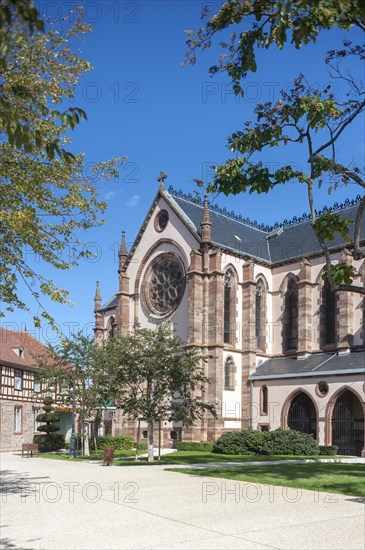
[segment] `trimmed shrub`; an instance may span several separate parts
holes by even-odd
[[[279,455],[319,455],[319,446],[312,434],[305,433],[293,430],[285,430],[280,428],[271,432],[266,432],[269,436],[262,454]]]
[[[40,452],[51,452],[56,451],[60,449],[65,448],[65,439],[64,435],[60,434],[54,434],[50,435],[35,435],[32,442],[38,444]]]
[[[213,444],[212,443],[202,442],[184,442],[180,441],[182,442],[177,442],[176,447],[178,451],[193,451],[212,452],[213,448]]]
[[[213,452],[225,454],[248,455],[319,455],[319,447],[312,435],[292,430],[284,430],[280,428],[270,432],[263,432],[250,429],[226,433],[221,436],[213,446]]]
[[[252,455],[256,453],[252,450],[250,441],[254,438],[255,431],[250,429],[246,430],[236,431],[232,432],[228,432],[224,434],[217,440],[213,446],[213,452],[223,454]],[[260,432],[263,433],[268,433],[266,432]]]
[[[338,451],[338,446],[333,445],[331,446],[324,446],[320,445],[319,448],[319,454],[325,456],[336,456]]]
[[[137,443],[136,446],[137,450],[142,451],[147,451],[148,449],[148,444],[145,442],[139,442],[137,446]]]
[[[116,450],[127,450],[135,448],[135,443],[133,439],[130,435],[121,435],[117,436],[107,435],[102,436],[97,436],[96,439],[97,449],[103,449],[104,447],[111,446],[115,447]]]
[[[34,443],[38,444],[40,452],[46,452],[55,451],[64,447],[65,443],[65,439],[64,435],[56,434],[60,429],[60,427],[53,425],[60,421],[60,415],[56,412],[52,406],[54,400],[50,397],[45,397],[43,401],[43,410],[46,412],[37,414],[36,421],[45,423],[37,427],[37,431],[45,433],[42,435],[35,435],[33,439]]]

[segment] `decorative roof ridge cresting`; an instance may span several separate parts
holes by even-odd
[[[236,221],[262,231],[269,232],[281,227],[286,228],[311,220],[311,215],[308,213],[304,213],[300,216],[295,216],[291,219],[285,219],[281,222],[276,222],[272,225],[257,222],[234,212],[218,206],[209,204],[209,210],[225,216]],[[362,196],[358,195],[353,199],[347,199],[342,203],[335,202],[333,206],[325,206],[320,210],[316,210],[316,216],[320,217],[323,213],[339,211],[359,204]],[[203,200],[198,196],[195,197],[192,193],[184,193],[181,189],[177,190],[170,185],[167,192],[176,198],[180,198],[197,205],[203,207]]]

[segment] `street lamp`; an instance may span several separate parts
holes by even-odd
[[[72,405],[71,436],[70,445],[69,458],[73,458],[71,459],[77,458],[76,444],[75,433],[75,369],[72,369]]]

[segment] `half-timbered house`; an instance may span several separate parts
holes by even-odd
[[[22,443],[32,443],[38,425],[36,418],[41,412],[43,402],[42,383],[38,375],[39,371],[34,356],[42,356],[47,352],[47,348],[26,331],[16,331],[0,328],[0,366],[1,372],[0,395],[0,450],[4,451],[21,449]],[[66,434],[69,430],[71,425],[71,416],[67,409],[60,409],[60,433]]]

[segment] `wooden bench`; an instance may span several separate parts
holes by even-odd
[[[29,452],[31,458],[33,454],[33,452],[39,452],[38,444],[30,443],[26,444],[22,444],[22,458],[24,454],[24,452],[27,452],[27,459],[29,456]]]

